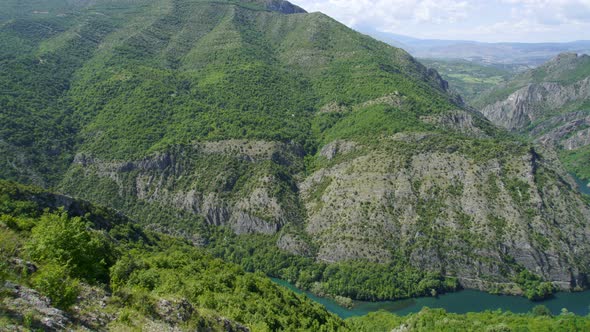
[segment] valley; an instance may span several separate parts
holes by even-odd
[[[389,301],[395,305],[416,301],[410,316],[379,315],[380,328],[434,324],[435,317],[452,317],[466,326],[478,321],[532,328],[537,325],[579,327],[588,325],[586,302],[590,271],[590,198],[581,183],[590,181],[588,126],[588,56],[565,53],[538,67],[526,70],[518,64],[484,65],[461,60],[415,59],[408,52],[366,36],[319,12],[312,13],[283,0],[149,0],[138,2],[119,0],[67,1],[26,0],[0,3],[0,217],[3,294],[0,329],[17,326],[59,330],[67,327],[120,330],[133,326],[234,331],[314,330],[322,331],[371,329],[371,316],[351,318],[335,315],[308,298],[276,285],[270,278],[280,279],[301,290],[345,304]],[[451,308],[466,296],[481,296],[485,309],[513,310],[515,314],[483,314],[475,318]],[[559,304],[584,303],[563,314],[554,306],[549,313],[534,315],[535,301],[552,300]],[[23,316],[22,291],[36,293],[45,307]],[[44,325],[43,315],[54,309],[65,318],[59,328]],[[518,296],[519,306],[510,306],[494,297],[488,293]],[[446,311],[417,308],[422,305],[437,307],[438,299],[449,304]],[[80,296],[55,292],[58,284],[68,285]],[[68,244],[68,236],[87,238],[89,243]],[[57,256],[43,250],[54,245]],[[97,317],[97,306],[109,314]]]

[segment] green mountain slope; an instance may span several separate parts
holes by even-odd
[[[164,0],[137,2],[99,0],[51,10],[46,14],[13,14],[15,3],[9,3],[1,28],[9,65],[16,66],[14,54],[39,66],[23,66],[22,83],[3,72],[2,82],[40,98],[28,107],[26,93],[2,94],[10,108],[1,108],[8,121],[0,122],[3,147],[1,177],[57,187],[62,192],[122,211],[149,229],[180,236],[250,271],[262,271],[326,294],[368,299],[387,299],[432,294],[464,287],[545,297],[555,289],[579,289],[587,287],[590,230],[588,201],[574,190],[576,185],[550,153],[537,149],[497,128],[478,113],[466,109],[435,70],[429,70],[404,52],[351,30],[321,13],[307,13],[282,1],[208,1]],[[50,96],[35,92],[34,85],[58,87]],[[62,76],[63,83],[44,82]]]
[[[111,210],[94,206],[86,202],[5,181],[0,181],[0,276],[3,282],[0,306],[0,329],[12,330],[17,327],[50,330],[77,329],[108,330],[147,329],[153,328],[190,330],[231,331],[321,330],[326,331],[346,330],[343,322],[310,300],[278,286],[269,279],[262,276],[245,272],[236,265],[225,263],[192,246],[186,241],[143,230],[132,224],[128,218]],[[49,301],[36,292],[28,287],[32,287],[49,297]]]
[[[523,134],[540,143],[560,150],[561,158],[569,170],[585,180],[590,180],[590,169],[588,165],[590,154],[590,136],[588,130],[590,123],[590,55],[562,54],[551,61],[538,68],[522,73],[504,85],[490,91],[479,98],[478,103],[482,111],[491,121]]]

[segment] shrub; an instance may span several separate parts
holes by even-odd
[[[56,264],[48,264],[35,273],[32,279],[32,283],[35,288],[43,294],[50,298],[54,306],[66,309],[75,303],[80,290],[79,280],[69,276],[69,271],[65,266]]]
[[[114,260],[111,246],[107,241],[105,236],[98,232],[89,230],[81,217],[69,218],[66,212],[62,210],[56,213],[47,213],[42,216],[37,224],[32,230],[31,238],[26,245],[27,251],[33,260],[44,263],[52,263],[67,266],[73,277],[83,278],[91,282],[96,281],[108,282],[108,268]]]
[[[532,310],[532,314],[535,316],[552,316],[552,314],[550,310],[544,305],[536,305]]]

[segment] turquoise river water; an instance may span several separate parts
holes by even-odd
[[[494,295],[479,291],[467,290],[441,295],[435,298],[429,297],[395,301],[371,302],[355,301],[353,309],[346,308],[329,299],[318,297],[308,292],[301,291],[292,285],[282,280],[272,279],[277,283],[296,292],[305,294],[311,299],[325,306],[327,310],[343,318],[365,315],[374,311],[383,310],[400,315],[406,315],[410,313],[419,312],[423,307],[442,308],[449,312],[456,313],[478,312],[488,310],[495,310],[499,309],[516,313],[528,313],[537,305],[545,305],[555,314],[559,314],[562,308],[579,315],[588,315],[590,311],[590,291],[574,293],[557,293],[553,298],[539,302],[532,302],[523,297]]]
[[[580,191],[585,194],[590,195],[590,183],[589,183],[578,178],[574,176],[574,180],[575,179],[579,186]]]

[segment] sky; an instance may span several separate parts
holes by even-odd
[[[426,39],[473,40],[487,42],[562,42],[578,40],[590,40],[590,0],[373,0],[292,0],[291,2],[311,12],[320,11],[357,30],[374,30]]]

